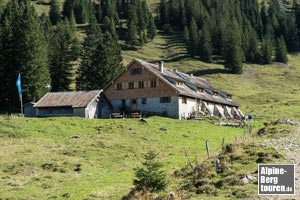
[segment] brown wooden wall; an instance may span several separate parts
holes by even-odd
[[[154,75],[137,62],[135,62],[130,66],[128,67],[127,71],[123,72],[113,83],[106,88],[104,92],[109,100],[118,99],[128,99],[149,98],[158,97],[173,96],[177,96],[176,90],[172,88],[162,81],[160,80]],[[131,75],[130,70],[132,68],[137,68],[142,67],[142,73],[140,74]],[[128,82],[134,82],[135,89],[128,89]],[[138,84],[139,80],[144,82],[144,88],[138,88]],[[156,81],[156,87],[151,89],[150,85],[150,81]],[[117,90],[117,84],[122,83],[123,90]]]

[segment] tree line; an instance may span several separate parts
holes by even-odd
[[[119,34],[129,29],[131,34],[125,35],[124,40],[131,45],[142,45],[150,39],[154,38],[156,30],[155,24],[145,1],[141,0],[126,1],[122,0],[103,0],[99,1],[77,0],[65,0],[63,4],[62,9],[57,0],[50,0],[50,12],[38,16],[33,6],[29,0],[11,0],[6,3],[1,3],[0,12],[0,106],[0,110],[12,110],[18,107],[18,98],[16,86],[17,73],[21,73],[23,96],[23,102],[38,101],[47,91],[71,91],[71,85],[75,84],[76,90],[84,90],[101,89],[123,69],[120,44],[118,42]],[[82,38],[78,37],[78,31],[83,33]],[[83,24],[80,31],[77,24]],[[52,89],[45,87],[50,84]]]
[[[259,5],[257,0],[224,0],[221,2],[217,0],[162,0],[158,9],[159,14],[158,19],[158,26],[166,31],[179,30],[182,32],[189,54],[203,61],[210,62],[214,56],[223,59],[226,68],[235,73],[242,73],[242,63],[247,62],[261,64],[268,64],[274,61],[287,63],[287,52],[299,51],[300,47],[300,7],[296,0],[290,8],[283,7],[278,0],[265,0]]]

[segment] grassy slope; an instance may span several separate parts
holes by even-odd
[[[147,124],[142,124],[137,120],[84,120],[79,118],[39,119],[0,117],[0,158],[0,177],[2,177],[0,192],[2,198],[37,199],[60,198],[64,196],[69,196],[73,199],[82,199],[87,197],[108,198],[119,199],[130,190],[133,177],[133,169],[141,162],[141,154],[152,148],[160,152],[161,161],[165,164],[165,168],[168,174],[179,169],[187,163],[182,148],[186,147],[192,160],[196,157],[201,160],[205,158],[205,140],[208,140],[213,154],[220,150],[222,137],[227,141],[232,141],[234,137],[242,135],[244,129],[218,127],[204,121],[181,121],[156,117],[149,118]],[[80,134],[80,138],[76,139],[71,137]],[[170,190],[176,185],[171,183]],[[81,170],[77,173],[78,164]],[[167,127],[167,131],[159,130]]]

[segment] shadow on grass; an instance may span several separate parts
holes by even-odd
[[[210,75],[219,74],[230,74],[232,73],[228,70],[226,69],[222,69],[217,68],[213,69],[207,69],[196,71],[192,71],[188,73],[191,73],[196,76]]]

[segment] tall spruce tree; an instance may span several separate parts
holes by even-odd
[[[272,62],[273,48],[272,41],[270,37],[269,36],[265,36],[267,37],[262,38],[261,51],[261,60],[262,64],[270,64]]]
[[[95,53],[95,49],[96,51],[98,43],[103,43],[101,31],[100,27],[97,24],[93,23],[88,26],[88,27],[86,31],[86,35],[87,35],[84,41],[83,46],[81,50],[81,60],[80,65],[77,71],[76,85],[76,89],[79,90],[86,90],[90,89],[93,85],[90,85],[90,77],[93,77],[94,69],[93,70],[92,60],[96,58]]]
[[[275,60],[278,62],[287,63],[288,59],[287,54],[287,50],[285,42],[282,36],[276,39],[276,46],[275,51],[276,49],[275,56]]]
[[[193,56],[197,55],[199,40],[198,32],[198,28],[196,23],[193,17],[190,24],[189,32],[190,30],[190,34],[189,51],[192,56]]]
[[[39,19],[33,7],[30,3],[30,1],[24,1],[20,2],[15,0],[11,0],[6,6],[0,18],[0,67],[1,73],[0,86],[0,96],[1,106],[15,106],[19,109],[18,100],[17,90],[15,85],[17,74],[21,72],[23,95],[24,102],[35,101],[39,99],[48,90],[44,87],[50,82],[50,79],[47,62],[47,47],[41,26],[40,27]]]
[[[183,39],[186,45],[189,45],[190,39],[190,35],[188,27],[186,25],[184,26]]]
[[[107,84],[123,70],[122,59],[121,54],[121,50],[117,40],[108,32],[106,32],[103,37],[103,40],[99,40],[95,41],[95,48],[93,48],[88,56],[90,59],[86,62],[81,64],[81,67],[88,68],[88,73],[81,75],[84,79],[84,83],[79,83],[82,85],[77,87],[83,87],[90,90],[95,89],[103,88]],[[84,70],[81,71],[84,73]]]
[[[110,33],[106,32],[103,37],[103,42],[99,41],[95,50],[95,52],[93,55],[92,61],[91,63],[94,68],[93,73],[94,71],[93,77],[88,78],[90,89],[102,88],[106,85],[122,71],[123,69],[120,44],[119,46],[117,39],[113,38]]]
[[[51,21],[52,24],[55,25],[56,25],[59,20],[60,22],[61,17],[61,13],[59,8],[59,4],[57,0],[51,0],[50,2],[50,6],[49,17]]]
[[[49,47],[49,67],[51,75],[51,79],[52,91],[66,91],[70,89],[70,85],[72,81],[72,61],[76,60],[76,56],[72,50],[74,45],[74,36],[71,30],[69,22],[67,18],[63,22],[59,22],[53,29],[54,29],[52,34],[50,38]]]
[[[89,8],[87,0],[74,0],[73,5],[73,9],[77,25],[78,24],[83,24],[89,22],[89,12],[88,8]],[[70,18],[70,16],[67,17]]]
[[[208,62],[210,62],[212,57],[212,51],[211,40],[210,31],[208,25],[204,25],[202,28],[202,29],[199,34],[199,55],[201,60]]]
[[[157,31],[155,23],[152,17],[152,15],[149,19],[147,30],[147,37],[152,40],[153,39],[154,39],[156,35],[156,31]]]
[[[63,10],[62,13],[64,17],[68,17],[70,20],[71,12],[73,11],[74,7],[74,0],[64,0],[63,6]]]
[[[225,50],[224,52],[225,66],[228,69],[233,73],[238,74],[242,73],[243,70],[242,65],[244,58],[243,50],[241,46],[241,38],[239,34],[240,32],[236,21],[234,21],[231,27],[228,29],[226,37]]]

